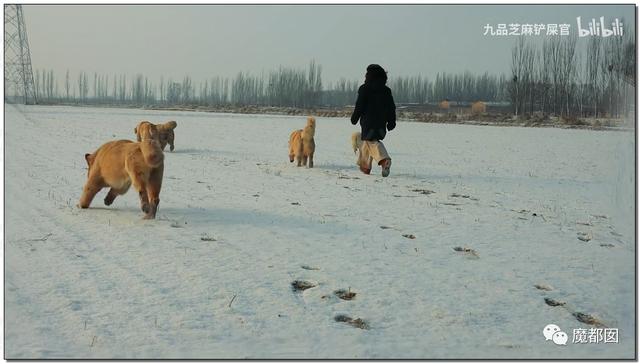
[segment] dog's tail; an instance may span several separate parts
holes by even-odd
[[[351,140],[352,146],[354,153],[356,153],[360,147],[362,143],[361,138],[361,133],[359,132],[354,132],[351,136]]]
[[[308,140],[313,138],[315,134],[316,121],[314,117],[311,116],[307,118],[307,123],[301,135],[303,139]]]

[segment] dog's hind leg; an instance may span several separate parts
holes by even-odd
[[[313,168],[313,157],[315,149],[315,141],[312,139],[308,141],[305,141],[304,149],[305,157],[305,161],[308,157],[308,165],[307,163],[308,168]]]
[[[106,197],[104,199],[104,203],[106,206],[110,206],[113,202],[117,196],[119,194],[112,188],[111,188],[108,193]]]
[[[129,182],[126,186],[119,188],[110,188],[110,189],[107,195],[104,200],[104,204],[107,206],[111,205],[117,196],[125,194],[128,190],[130,186]]]
[[[102,188],[103,187],[89,186],[85,186],[83,190],[82,191],[82,196],[80,196],[80,203],[78,203],[78,207],[85,209],[89,207],[90,204],[91,206],[91,202],[96,195]]]
[[[289,160],[290,162],[294,162],[295,155],[292,147],[290,146],[289,148],[289,152],[288,157],[289,155]]]
[[[80,196],[80,202],[78,203],[78,207],[85,209],[91,205],[91,202],[96,195],[104,186],[102,182],[99,178],[92,178],[90,176],[82,191],[82,196]]]
[[[305,164],[306,164],[306,160],[304,159],[303,152],[303,148],[301,140],[298,147],[297,146],[296,154],[297,166],[300,167]]]

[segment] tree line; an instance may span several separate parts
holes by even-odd
[[[511,79],[509,83],[509,98],[515,114],[531,114],[535,112],[546,114],[583,117],[588,116],[600,117],[605,116],[614,117],[627,116],[633,111],[635,87],[635,41],[627,35],[606,37],[593,36],[583,43],[578,45],[577,36],[553,37],[537,43],[524,37],[519,38],[512,49],[511,57]]]
[[[509,102],[517,115],[537,112],[554,115],[589,116],[626,116],[632,111],[635,88],[635,42],[629,35],[605,38],[592,36],[579,47],[576,36],[550,37],[538,43],[523,36],[517,39],[511,51],[511,74],[492,75],[488,73],[477,75],[467,72],[455,74],[438,73],[434,79],[422,76],[390,77],[388,84],[393,91],[396,103],[415,104],[436,103],[443,100],[466,102]],[[43,103],[107,104],[137,106],[246,106],[250,105],[299,108],[342,107],[353,104],[362,80],[341,78],[337,81],[325,84],[322,80],[322,66],[311,60],[307,68],[294,68],[281,66],[276,69],[258,74],[240,72],[233,78],[217,76],[208,79],[195,81],[188,76],[178,80],[160,78],[159,82],[151,80],[141,73],[133,76],[79,72],[72,78],[68,70],[60,82],[52,70],[36,70],[34,75],[38,100]]]
[[[508,80],[504,74],[498,76],[485,73],[477,76],[468,72],[457,74],[438,73],[434,81],[421,76],[411,77],[401,77],[391,78],[388,83],[393,92],[396,102],[421,104],[427,102],[436,102],[444,100],[450,100],[466,102],[485,101],[496,102],[509,100],[509,95],[507,91]]]
[[[246,72],[240,72],[232,78],[218,76],[196,82],[189,75],[179,80],[161,78],[155,82],[141,73],[134,76],[80,72],[73,77],[68,70],[60,82],[52,70],[36,70],[34,76],[37,95],[39,103],[107,104],[138,106],[158,105],[175,106],[245,106],[250,105],[305,108],[323,107],[342,107],[354,103],[361,80],[343,78],[327,84],[322,82],[322,67],[312,60],[306,69],[293,68],[281,66],[276,69],[256,75]],[[390,77],[388,84],[392,88],[396,103],[416,103],[420,104],[448,99],[460,101],[508,101],[508,94],[504,92],[506,81],[506,75],[494,76],[486,73],[477,77],[466,71],[461,74],[438,73],[434,81],[424,77]]]

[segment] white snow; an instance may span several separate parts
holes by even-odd
[[[635,339],[634,133],[626,132],[401,123],[384,141],[393,159],[390,178],[382,178],[378,167],[368,177],[358,172],[348,138],[355,129],[347,119],[317,118],[315,169],[299,168],[288,162],[287,143],[290,130],[304,127],[305,117],[148,111],[143,110],[5,105],[5,348],[6,358],[634,358]],[[107,208],[102,203],[106,190],[97,195],[88,211],[75,208],[87,175],[84,155],[109,140],[134,138],[133,127],[144,118],[156,122],[177,120],[175,153],[165,153],[165,172],[157,220],[143,221],[136,193],[132,190]],[[572,344],[572,329],[593,327],[575,320],[571,312],[591,314],[619,332],[619,344]],[[544,340],[542,329],[553,322],[570,335],[567,347]],[[368,331],[333,320],[338,313],[367,321]],[[318,285],[299,294],[292,291],[293,280],[306,280]],[[357,293],[354,300],[344,302],[332,293],[341,288]],[[564,308],[547,306],[544,297],[566,302]],[[479,256],[454,251],[454,247],[473,248]],[[593,238],[588,243],[578,239],[579,232]],[[553,287],[551,291],[536,290],[535,284]],[[431,195],[412,190],[431,190]]]

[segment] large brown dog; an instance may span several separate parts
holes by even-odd
[[[78,206],[82,208],[88,208],[96,194],[104,187],[111,187],[104,201],[105,205],[111,205],[117,196],[126,193],[132,184],[139,193],[142,211],[146,213],[144,219],[154,219],[157,211],[163,175],[164,164],[163,163],[164,157],[159,144],[157,127],[150,123],[141,123],[136,130],[140,133],[141,141],[137,143],[127,140],[119,140],[106,143],[93,153],[84,155],[88,165],[88,177]]]
[[[308,117],[307,124],[304,129],[296,130],[290,134],[289,145],[289,159],[292,163],[296,159],[298,168],[303,165],[307,165],[308,160],[308,167],[313,169],[313,158],[315,150],[315,143],[314,139],[316,122],[314,117]]]
[[[161,149],[164,150],[168,143],[170,147],[170,151],[174,151],[174,143],[175,135],[174,130],[177,126],[176,121],[169,121],[163,124],[157,124],[155,125],[159,133],[159,140]],[[133,129],[138,141],[141,141],[141,138],[138,132],[138,127]],[[147,121],[143,121],[138,124],[138,126],[143,123],[150,123]]]

